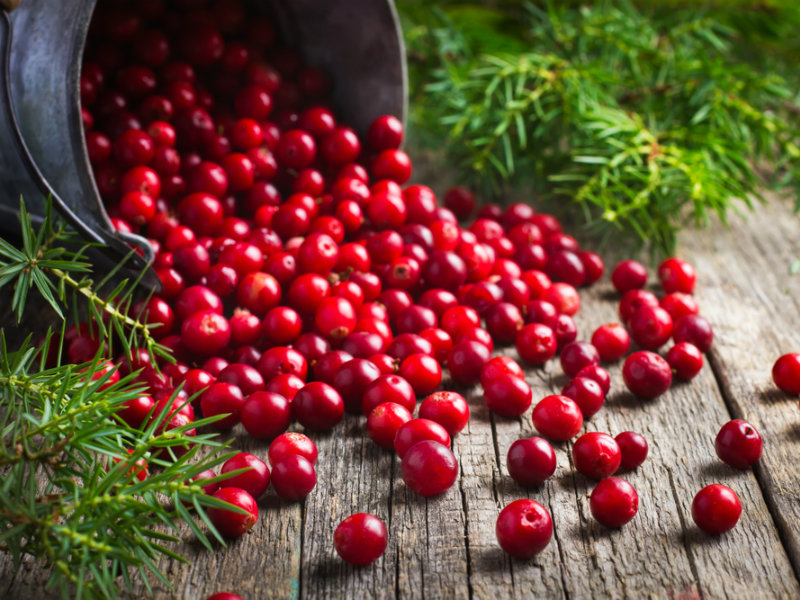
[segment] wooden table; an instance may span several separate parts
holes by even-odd
[[[624,476],[639,490],[640,508],[634,520],[617,531],[600,526],[590,515],[587,496],[594,484],[571,469],[570,443],[557,444],[558,471],[543,486],[525,489],[512,482],[505,467],[507,449],[514,440],[535,434],[528,411],[521,419],[493,417],[483,405],[479,389],[468,390],[472,415],[468,428],[454,439],[453,449],[461,466],[457,483],[441,496],[425,499],[409,491],[399,476],[399,460],[370,441],[363,430],[364,417],[347,416],[331,433],[313,436],[319,447],[318,486],[303,504],[280,501],[271,490],[260,501],[260,520],[249,534],[212,553],[189,541],[182,549],[190,563],[162,562],[175,591],[156,588],[156,598],[200,599],[226,589],[251,600],[267,598],[492,598],[530,597],[567,598],[800,598],[800,459],[800,414],[796,400],[779,392],[771,382],[770,367],[781,353],[800,350],[800,276],[789,276],[790,263],[800,255],[800,227],[787,202],[777,200],[742,219],[734,218],[729,231],[717,224],[702,233],[684,232],[678,254],[692,262],[699,273],[696,298],[715,330],[715,342],[700,375],[690,384],[678,384],[654,401],[640,401],[624,391],[619,365],[612,365],[612,391],[603,410],[585,424],[585,431],[619,432],[634,429],[650,441],[650,455],[642,467]],[[499,548],[493,535],[497,513],[509,502],[526,496],[538,500],[552,512],[555,536],[545,551],[531,561],[510,560]],[[358,511],[373,512],[385,520],[391,537],[385,554],[373,565],[357,569],[338,560],[332,545],[333,529],[345,516]],[[731,487],[740,495],[744,514],[734,530],[721,536],[708,536],[694,526],[689,512],[693,496],[702,487],[718,481]],[[753,470],[738,471],[722,463],[714,454],[713,441],[720,426],[731,418],[745,418],[757,427],[765,441],[764,455]],[[616,319],[616,297],[607,278],[583,294],[583,306],[577,318],[581,338],[587,339],[596,326]],[[41,598],[45,575],[31,560],[16,574],[0,569],[0,598]],[[559,391],[565,380],[554,360],[543,370],[530,370],[527,377],[536,399]],[[237,446],[265,458],[268,444],[250,439],[237,429]]]

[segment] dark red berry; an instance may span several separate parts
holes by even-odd
[[[381,556],[386,548],[388,535],[386,527],[382,520],[376,516],[368,513],[357,513],[346,518],[338,525],[334,533],[334,548],[341,558],[349,563],[357,565],[365,565],[373,562]]]
[[[615,438],[621,453],[621,458],[620,469],[625,470],[631,470],[636,468],[642,464],[646,458],[648,453],[648,444],[645,438],[640,434],[630,431],[619,433]]]
[[[616,440],[606,433],[591,432],[581,435],[575,442],[572,449],[573,463],[577,471],[592,479],[602,479],[614,474],[620,466],[621,460],[621,452]]]
[[[509,448],[507,458],[507,466],[509,474],[517,483],[526,486],[539,485],[555,473],[556,466],[556,456],[551,444],[541,437],[532,437],[517,440]]]
[[[701,489],[696,495],[693,500],[691,509],[692,517],[699,528],[710,534],[721,534],[733,528],[738,521],[742,511],[741,503],[735,492],[728,487],[721,484],[712,484]]]
[[[595,519],[607,527],[618,528],[632,520],[638,510],[638,494],[632,485],[623,479],[616,477],[609,477],[600,481],[591,493],[590,500],[590,509]]]
[[[430,496],[442,493],[452,486],[458,476],[458,462],[450,449],[436,441],[427,440],[418,442],[407,451],[402,458],[401,471],[404,482],[417,493],[423,496]]]
[[[583,424],[583,417],[579,407],[573,400],[565,396],[557,395],[551,395],[542,399],[534,408],[532,414],[533,426],[544,436],[555,441],[565,441],[577,435]]]
[[[672,383],[672,372],[667,361],[655,353],[647,351],[640,351],[632,354],[626,359],[622,370],[624,382],[630,391],[640,397],[648,399],[654,398],[664,393]]]
[[[757,430],[749,422],[739,419],[735,419],[722,426],[715,439],[715,450],[720,459],[732,466],[739,469],[745,469],[757,462],[761,455],[762,449],[762,439]]]
[[[531,558],[542,551],[550,542],[553,532],[553,524],[549,512],[538,502],[528,499],[519,499],[504,507],[498,517],[496,524],[496,536],[499,544],[504,551],[514,557],[525,559]]]

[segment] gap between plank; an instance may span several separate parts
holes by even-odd
[[[705,597],[703,586],[701,584],[694,556],[688,543],[687,537],[688,527],[681,508],[681,503],[679,499],[673,476],[672,468],[667,468],[667,471],[671,490],[678,514],[682,530],[682,538],[684,547],[689,563],[691,571],[694,577],[698,595],[701,599]]]
[[[462,508],[464,515],[464,534],[466,558],[468,594],[468,598],[472,600],[473,596],[472,571],[469,534],[469,519],[468,506],[464,489],[463,482],[464,475],[463,466],[460,466],[461,476],[459,479],[459,489],[461,496],[462,504]]]
[[[775,488],[769,483],[770,475],[759,460],[753,467],[753,472],[769,513],[775,525],[782,545],[788,557],[796,579],[800,582],[800,548],[791,534],[791,526],[782,515],[775,501],[774,495],[769,491]],[[743,418],[743,413],[733,398],[722,371],[720,359],[712,349],[707,355],[709,365],[729,414],[733,418]]]

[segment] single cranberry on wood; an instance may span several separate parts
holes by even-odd
[[[553,532],[553,526],[552,519],[548,511],[536,501],[528,499],[521,499],[513,502],[503,508],[498,517],[495,530],[498,543],[505,552],[517,558],[528,559],[541,552],[550,542]]]
[[[343,520],[336,528],[334,532],[334,548],[341,558],[347,562],[356,565],[365,565],[373,562],[381,556],[386,548],[388,535],[386,527],[382,520],[376,516],[369,513],[356,513]]]

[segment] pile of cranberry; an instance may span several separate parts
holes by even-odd
[[[155,366],[145,351],[116,361],[120,374],[135,371],[150,393],[128,403],[119,416],[136,428],[167,411],[164,428],[190,424],[196,414],[224,416],[215,427],[228,430],[241,423],[251,436],[271,440],[267,462],[244,452],[227,461],[221,471],[249,469],[219,484],[206,484],[205,491],[246,510],[247,514],[212,508],[210,518],[225,536],[243,535],[259,518],[255,500],[271,486],[283,499],[300,500],[315,487],[317,450],[309,436],[288,430],[294,421],[308,432],[333,429],[346,412],[366,415],[366,434],[402,459],[402,479],[420,495],[440,494],[456,482],[458,465],[449,443],[469,422],[469,404],[459,392],[441,390],[444,365],[455,385],[481,384],[488,409],[504,417],[518,417],[530,408],[534,396],[519,363],[507,354],[512,343],[524,363],[537,367],[556,357],[570,378],[561,393],[541,399],[532,411],[533,425],[542,436],[558,442],[576,437],[587,419],[601,409],[611,381],[599,362],[622,360],[625,385],[638,397],[653,398],[668,390],[674,376],[689,380],[699,372],[713,335],[692,297],[696,274],[689,263],[670,257],[658,269],[663,299],[644,289],[648,273],[638,261],[623,261],[613,271],[612,282],[621,295],[620,322],[597,327],[589,342],[579,341],[573,317],[581,307],[577,288],[595,283],[605,271],[601,257],[580,247],[555,218],[524,204],[485,204],[476,212],[475,198],[465,187],[448,190],[442,207],[430,187],[409,184],[412,162],[401,149],[403,125],[391,115],[377,118],[363,137],[338,120],[327,100],[332,84],[323,72],[305,64],[297,51],[278,44],[272,22],[246,14],[239,0],[174,0],[141,0],[134,3],[99,3],[91,29],[80,81],[86,142],[97,184],[115,228],[146,235],[154,249],[162,291],[137,308],[177,362]],[[635,516],[639,500],[631,484],[611,475],[643,463],[648,443],[637,433],[583,434],[572,446],[576,470],[600,481],[591,496],[591,512],[604,525],[617,528]],[[547,545],[553,528],[549,513],[533,500],[517,500],[501,511],[496,534],[503,549],[516,556],[531,556]],[[378,558],[386,546],[386,528],[377,517],[361,512],[344,520],[334,534],[334,547],[346,561],[362,565]],[[508,453],[508,472],[523,485],[539,484],[555,471],[555,453],[544,438],[515,441]],[[741,508],[734,492],[721,485],[700,491],[691,510],[699,526],[719,533],[735,525]],[[761,439],[751,425],[734,421],[721,430],[716,449],[724,461],[743,468],[758,459]],[[91,359],[99,347],[86,326],[78,326],[68,335],[66,353],[73,363]],[[671,339],[675,342],[663,358],[656,352]],[[632,339],[641,350],[628,355]],[[198,475],[201,484],[215,474]]]

